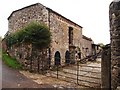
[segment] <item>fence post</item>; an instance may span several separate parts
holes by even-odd
[[[57,65],[57,80],[58,78],[58,63]]]
[[[31,51],[30,62],[30,68],[29,72],[32,72],[32,65],[33,53],[33,45],[32,43]]]
[[[102,84],[101,87],[104,88],[109,88],[109,90],[111,89],[111,58],[110,49],[110,45],[106,45],[103,49],[102,55],[101,66],[101,80]]]
[[[79,62],[77,60],[77,84],[79,84],[78,79],[79,81]]]

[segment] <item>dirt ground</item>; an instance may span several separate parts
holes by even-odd
[[[20,73],[24,75],[29,78],[30,78],[35,82],[39,84],[48,84],[56,88],[84,88],[84,87],[71,83],[57,79],[58,78],[49,77],[51,76],[47,75],[48,76],[44,75],[31,73],[28,71],[20,71]]]
[[[47,84],[52,86],[56,88],[56,87],[59,88],[86,88],[83,86],[81,86],[71,82],[64,81],[60,79],[57,79],[56,76],[56,71],[52,72],[52,75],[55,77],[51,77],[51,73],[47,73],[46,75],[37,74],[33,73],[31,73],[28,71],[20,71],[20,73],[31,79],[35,82],[42,85],[43,84]],[[101,67],[101,60],[99,59],[95,62],[91,62],[93,63],[88,62],[86,65],[82,65],[82,67],[80,64],[80,70],[94,71],[101,72],[101,70],[99,67],[98,69],[94,68],[86,67],[87,66],[94,66]],[[101,75],[99,74],[93,74],[95,73],[91,74],[90,72],[85,72],[81,71],[80,74],[81,76],[81,74],[83,75],[92,76],[99,77],[100,79]],[[72,66],[74,67],[63,68],[64,71],[73,72],[71,73],[75,73],[77,72],[73,69],[77,67],[76,66]],[[64,76],[67,75],[59,71],[59,75],[60,74]],[[92,79],[86,78],[85,79],[85,80],[89,80],[88,79],[93,81],[95,82],[97,82]],[[76,83],[76,77],[77,76],[72,76],[70,76],[75,78],[74,82],[75,81]],[[62,78],[66,79],[64,77],[60,77]],[[80,77],[81,79],[85,77]],[[81,81],[80,83],[82,83]]]

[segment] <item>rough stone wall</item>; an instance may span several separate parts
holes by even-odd
[[[22,65],[24,69],[28,69],[29,71],[30,67],[30,63],[31,53],[32,48],[31,44],[23,44],[17,45],[18,44],[14,45],[9,49],[9,55],[17,59],[21,65]]]
[[[109,9],[110,9],[109,13],[110,23],[110,29],[111,43],[111,64],[112,62],[111,69],[111,80],[112,88],[113,88],[115,89],[118,85],[120,81],[120,1],[116,2],[112,2],[110,5]]]
[[[1,41],[2,51],[5,52],[7,51],[7,48],[5,40],[4,39]]]
[[[18,10],[13,12],[9,17],[8,19],[8,23],[9,27],[8,25],[9,30],[8,31],[8,36],[11,33],[13,33],[19,30],[24,27],[26,27],[24,26],[32,21],[37,21],[39,23],[46,24],[48,27],[48,10],[42,5],[38,3],[33,5],[32,5]],[[13,45],[9,51],[9,53],[11,56],[16,58],[24,67],[24,69],[30,69],[34,71],[38,71],[38,66],[41,70],[41,67],[45,68],[43,67],[46,65],[47,61],[46,62],[46,63],[40,61],[40,60],[44,60],[48,58],[45,57],[47,57],[47,53],[41,52],[41,49],[37,48],[38,49],[34,48],[34,51],[31,51],[33,48],[31,44],[22,44],[18,45]],[[38,62],[43,64],[41,65],[43,66],[38,65]],[[44,55],[39,54],[41,53]],[[32,61],[32,62],[30,61],[31,59]],[[43,65],[44,63],[45,65]],[[42,58],[44,59],[41,59]]]
[[[52,38],[51,49],[52,65],[54,65],[54,56],[56,51],[59,51],[61,56],[61,65],[64,65],[65,63],[65,53],[68,49],[69,52],[69,27],[72,27],[73,29],[73,43],[75,46],[79,46],[79,48],[81,44],[79,44],[83,42],[81,42],[82,38],[82,28],[79,27],[74,25],[73,24],[66,21],[67,20],[58,15],[52,12],[48,13],[50,14],[50,30],[52,34]]]
[[[92,53],[92,47],[93,41],[91,39],[89,40],[85,38],[83,38],[87,36],[83,36],[82,45],[82,53],[84,57],[88,54],[89,55],[93,54]]]
[[[41,49],[34,46],[33,47],[31,58],[32,62],[30,64],[31,68],[30,66],[31,69],[30,70],[34,71],[32,72],[37,72],[42,73],[46,70],[49,69],[49,66],[47,53],[47,49],[42,49],[41,51]]]
[[[77,45],[80,49],[81,51],[82,49],[82,43],[83,45],[82,36],[82,28],[73,26],[74,30],[73,31],[73,43],[77,48]]]
[[[17,59],[19,63],[23,66],[23,69],[32,71],[36,72],[40,72],[45,69],[48,69],[48,65],[49,67],[48,63],[47,50],[48,49],[42,49],[41,51],[41,49],[34,46],[31,46],[33,45],[28,43],[25,43],[21,44],[18,45],[18,44],[12,46],[9,50],[9,55],[12,56],[12,57]]]
[[[44,23],[44,24],[48,25],[48,12],[44,6],[38,3],[37,4],[29,6],[19,10],[13,12],[8,19],[9,22],[8,23],[9,33],[13,33],[18,30],[25,26],[26,24],[32,21],[36,21],[40,23]]]

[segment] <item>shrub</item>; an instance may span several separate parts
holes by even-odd
[[[36,46],[39,46],[40,48],[44,48],[49,46],[51,41],[51,37],[50,39],[51,34],[47,26],[42,24],[40,24],[36,22],[32,22],[30,23],[23,28],[19,30],[14,33],[9,35],[9,36],[6,37],[6,42],[8,47],[10,47],[15,44],[26,43],[24,42],[28,43],[31,43]]]

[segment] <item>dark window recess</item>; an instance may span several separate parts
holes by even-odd
[[[72,46],[73,42],[73,28],[71,27],[69,27],[69,44],[71,44]]]

